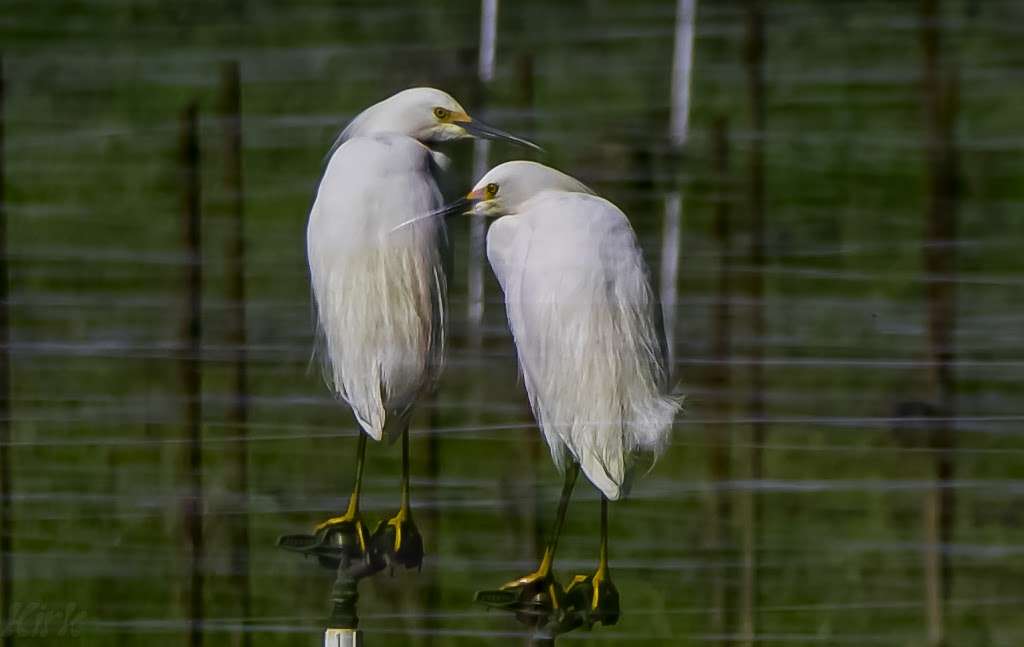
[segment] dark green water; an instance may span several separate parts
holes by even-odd
[[[673,1],[501,2],[495,79],[483,90],[475,79],[480,10],[477,2],[204,2],[6,0],[0,11],[6,94],[5,146],[12,373],[9,446],[13,510],[13,612],[18,619],[71,610],[78,645],[174,645],[188,642],[183,421],[178,355],[185,257],[180,248],[179,113],[193,99],[201,117],[203,329],[204,636],[207,644],[317,645],[331,576],[273,546],[278,534],[302,531],[341,508],[351,479],[355,424],[308,367],[312,338],[304,248],[305,217],[321,160],[339,126],[365,106],[409,85],[437,85],[504,128],[532,137],[549,151],[544,160],[583,179],[630,214],[656,279],[664,276],[667,196],[681,195],[674,337],[675,367],[689,398],[668,454],[611,513],[611,571],[623,598],[623,621],[573,640],[657,644],[1020,645],[1024,640],[1024,254],[1024,140],[1019,126],[1024,90],[1024,5],[1009,1],[942,1],[937,22],[924,21],[919,2],[764,2],[763,55],[753,48],[748,4],[698,2],[688,143],[678,158],[670,155],[668,132],[676,7]],[[482,342],[476,347],[467,321],[468,223],[456,223],[451,360],[435,400],[422,406],[413,428],[414,505],[429,553],[422,572],[379,577],[363,586],[360,608],[368,645],[522,644],[514,621],[472,605],[472,595],[533,569],[538,537],[554,513],[560,483],[530,417],[497,289],[488,269]],[[232,349],[226,331],[225,241],[228,235],[222,125],[217,116],[221,63],[241,63],[250,423],[243,430],[228,421]],[[561,575],[591,572],[597,557],[598,501],[590,486],[578,489],[555,566]],[[393,513],[398,501],[399,448],[371,446],[363,508],[372,523]],[[232,532],[244,518],[251,529],[251,612],[244,618],[231,568]],[[248,505],[233,486],[233,452],[247,432]],[[453,148],[456,189],[470,185],[471,144]],[[7,624],[19,645],[62,624]],[[492,162],[523,156],[523,151],[495,145]]]

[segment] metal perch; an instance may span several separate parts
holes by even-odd
[[[617,623],[620,615],[618,594],[612,590],[610,595],[599,596],[600,604],[595,608],[591,605],[595,597],[591,576],[575,576],[567,588],[552,578],[551,585],[539,590],[488,590],[476,592],[475,600],[489,607],[513,613],[518,621],[532,631],[533,645],[553,645],[557,637],[580,627],[590,629],[598,622],[607,627]]]
[[[278,539],[278,546],[286,550],[317,558],[321,566],[336,572],[336,578],[330,592],[329,599],[331,610],[326,623],[324,637],[324,647],[355,647],[362,644],[362,635],[358,628],[358,585],[360,580],[373,575],[391,566],[397,558],[386,549],[393,543],[386,537],[393,528],[382,522],[377,527],[364,550],[361,546],[355,525],[336,525],[323,528],[313,535],[304,534],[283,536]]]

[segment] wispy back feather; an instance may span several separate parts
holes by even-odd
[[[563,469],[566,450],[579,463],[587,476],[609,499],[617,499],[627,493],[637,459],[644,453],[656,458],[666,446],[674,419],[681,407],[681,397],[670,394],[660,329],[656,323],[656,303],[636,239],[623,214],[606,200],[578,193],[551,193],[528,204],[520,214],[499,219],[492,227],[488,237],[488,255],[506,295],[506,305],[532,408],[558,466]]]

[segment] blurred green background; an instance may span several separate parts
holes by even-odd
[[[496,125],[540,142],[547,162],[581,178],[627,211],[644,244],[656,284],[673,297],[675,370],[689,398],[668,453],[611,513],[611,566],[624,606],[619,625],[571,636],[573,642],[663,644],[1021,645],[1024,640],[1024,349],[1024,195],[1021,117],[1024,98],[1024,5],[1010,0],[915,2],[699,2],[695,16],[689,140],[675,150],[668,137],[677,5],[675,1],[500,2],[494,80],[476,80],[481,8],[475,1],[324,1],[4,0],[0,19],[6,88],[4,140],[11,374],[8,456],[13,525],[11,610],[75,608],[78,645],[173,645],[189,642],[186,435],[186,396],[179,377],[186,255],[181,245],[180,113],[198,101],[202,222],[202,520],[206,546],[203,638],[210,645],[317,645],[331,574],[274,547],[278,534],[305,531],[344,504],[352,475],[355,423],[309,368],[312,334],[304,245],[305,219],[323,156],[341,125],[366,106],[412,84],[441,87]],[[531,570],[561,482],[529,414],[496,284],[488,268],[483,326],[466,321],[469,223],[455,221],[451,359],[435,399],[420,406],[413,428],[414,506],[429,552],[422,572],[379,576],[361,587],[360,611],[368,645],[521,644],[524,638],[514,620],[472,605],[473,594]],[[224,62],[241,70],[248,396],[245,426],[230,416],[235,352],[228,328],[231,194],[219,107]],[[555,567],[562,576],[593,571],[597,554],[598,498],[589,484],[577,490]],[[363,507],[372,525],[398,507],[399,448],[370,446]],[[472,144],[452,146],[454,189],[471,185]],[[248,584],[231,567],[245,526],[251,551]],[[523,150],[494,145],[491,162],[524,156]],[[31,631],[8,621],[10,640],[31,643]],[[239,451],[249,469],[246,492],[236,486]]]

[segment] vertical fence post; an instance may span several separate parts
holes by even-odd
[[[245,257],[244,190],[242,160],[242,133],[240,67],[237,61],[223,63],[221,71],[220,121],[223,130],[224,182],[227,224],[224,250],[226,282],[226,341],[231,353],[231,392],[226,414],[226,423],[232,438],[227,447],[227,484],[233,504],[229,518],[230,566],[231,588],[237,602],[243,624],[241,631],[235,634],[233,642],[237,647],[248,647],[251,642],[246,626],[251,614],[248,455],[248,407]]]
[[[731,526],[732,505],[729,491],[723,486],[731,477],[730,459],[731,427],[730,391],[732,382],[731,373],[731,330],[732,320],[730,216],[731,204],[729,161],[729,130],[727,118],[721,117],[714,123],[712,156],[715,175],[715,202],[713,222],[713,234],[718,254],[718,272],[711,327],[713,336],[712,349],[713,359],[710,383],[713,392],[714,422],[711,426],[709,472],[714,485],[712,507],[712,522],[709,526],[711,545],[715,547],[717,555],[712,594],[713,619],[712,632],[726,637],[732,633],[733,589],[720,562],[727,552],[723,549],[732,545]]]
[[[678,0],[676,17],[672,83],[671,90],[672,96],[670,122],[670,140],[674,148],[681,148],[687,143],[689,136],[689,117],[690,91],[692,83],[692,75],[694,35],[697,5],[697,0]]]
[[[467,317],[470,339],[479,344],[485,299],[484,288],[484,254],[486,227],[485,217],[473,214],[470,218],[470,240],[467,283],[468,289]],[[496,51],[498,0],[481,0],[480,42],[478,60],[478,76],[482,103],[486,101],[486,87],[493,80]],[[488,168],[488,159],[490,142],[482,138],[474,139],[473,172],[472,182],[482,176]]]
[[[752,138],[749,159],[750,263],[752,267],[748,288],[751,312],[750,389],[748,408],[751,425],[751,437],[748,470],[752,489],[748,494],[744,517],[743,600],[743,615],[742,632],[745,644],[752,644],[757,630],[757,612],[759,604],[759,584],[758,580],[759,542],[762,513],[761,496],[758,486],[763,474],[763,449],[766,433],[763,360],[766,329],[764,307],[764,168],[763,142],[765,126],[763,62],[764,54],[764,20],[762,0],[747,0],[745,58],[751,119]]]
[[[925,235],[922,242],[926,281],[928,332],[929,381],[935,408],[931,442],[936,450],[935,483],[925,502],[925,587],[929,645],[939,647],[946,644],[945,607],[950,597],[952,584],[952,567],[946,546],[952,541],[955,515],[955,491],[951,488],[955,470],[955,425],[956,409],[954,362],[955,358],[954,331],[956,322],[957,220],[960,176],[955,130],[959,99],[959,79],[955,65],[943,51],[941,40],[941,14],[938,0],[920,0],[920,36],[923,53],[922,88],[922,106],[926,123],[926,162]]]
[[[662,241],[660,259],[659,287],[666,346],[666,353],[670,375],[674,375],[675,353],[677,296],[679,277],[679,258],[681,249],[683,194],[682,190],[677,188],[668,192],[664,199],[664,212],[661,235]],[[678,163],[673,165],[677,173],[681,172],[682,164]]]
[[[681,249],[683,194],[681,187],[682,153],[689,136],[689,111],[692,70],[696,0],[677,0],[670,104],[669,142],[675,186],[665,197],[659,283],[667,356],[670,368],[675,364],[676,315],[680,253]]]
[[[10,358],[8,258],[7,231],[7,210],[5,189],[6,171],[5,163],[6,97],[4,61],[0,56],[0,632],[4,647],[12,647],[14,643],[14,631],[6,631],[10,627],[13,589],[13,487],[11,452]]]
[[[204,555],[201,415],[201,303],[202,267],[200,212],[200,186],[197,105],[191,102],[180,115],[179,178],[181,185],[182,248],[184,259],[183,303],[179,334],[179,373],[184,406],[183,437],[184,450],[180,467],[186,489],[183,504],[184,543],[189,547],[188,562],[188,583],[185,602],[189,624],[189,646],[196,647],[202,644]]]
[[[440,429],[442,424],[437,394],[435,390],[426,404],[428,429],[426,439],[426,465],[425,470],[429,484],[429,494],[432,503],[424,511],[424,537],[430,537],[434,547],[440,547],[442,542],[441,515],[440,505],[442,490],[441,484],[442,436]],[[440,625],[437,618],[430,612],[440,607],[442,589],[441,570],[430,564],[427,570],[427,581],[423,587],[422,604],[427,619],[424,641],[427,646],[435,644],[436,632]]]
[[[540,559],[545,538],[542,523],[543,503],[539,481],[539,467],[547,456],[541,435],[537,429],[527,429],[525,436],[525,469],[521,479],[527,489],[522,498],[526,503],[524,511],[524,525],[527,541],[523,543],[523,556],[530,561]],[[535,88],[534,84],[535,66],[533,52],[525,51],[518,55],[516,64],[517,72],[518,100],[521,109],[531,114],[534,108]],[[524,420],[530,420],[534,417],[527,399],[521,398]],[[530,117],[524,129],[528,137],[532,135],[535,122]]]

